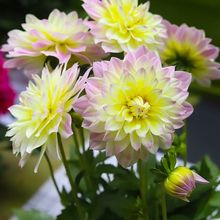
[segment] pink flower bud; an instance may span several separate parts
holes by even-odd
[[[165,189],[168,194],[172,196],[183,200],[189,202],[188,198],[196,187],[196,182],[203,183],[205,184],[209,182],[196,173],[190,170],[189,168],[185,167],[177,167],[176,169],[171,172],[167,178],[164,183]]]

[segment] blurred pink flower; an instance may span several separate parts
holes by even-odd
[[[89,28],[84,23],[85,21],[79,18],[76,12],[72,12],[67,14],[56,9],[49,14],[48,19],[39,19],[33,15],[26,15],[26,23],[22,24],[24,31],[20,30],[13,30],[8,33],[9,37],[7,44],[3,45],[2,50],[8,53],[8,58],[13,58],[8,60],[4,65],[8,68],[24,69],[24,71],[27,75],[40,73],[43,68],[48,56],[54,57],[58,59],[60,63],[67,63],[69,60],[72,63],[79,61],[83,63],[91,63],[95,60],[100,60],[105,54],[103,50],[97,45],[95,45],[93,37],[89,32]]]
[[[211,39],[205,37],[205,34],[203,30],[199,30],[193,27],[190,27],[185,24],[178,26],[171,24],[167,21],[163,21],[167,29],[167,34],[168,36],[165,40],[164,46],[160,52],[160,55],[163,63],[168,66],[171,65],[175,65],[178,70],[184,70],[191,73],[195,81],[204,86],[208,86],[211,84],[211,80],[216,79],[220,79],[220,64],[215,61],[219,54],[219,49],[210,43]]]
[[[126,167],[133,164],[139,159],[146,159],[148,153],[156,153],[159,147],[166,148],[171,146],[174,130],[183,126],[183,120],[189,116],[192,112],[192,106],[185,101],[188,95],[187,89],[191,81],[191,77],[188,73],[180,71],[175,71],[175,67],[169,67],[163,68],[159,57],[153,52],[151,52],[144,47],[141,47],[135,51],[128,53],[123,60],[113,58],[109,61],[97,62],[93,64],[94,77],[89,78],[86,85],[86,95],[78,99],[75,105],[75,110],[81,114],[84,118],[83,127],[89,130],[91,134],[91,138],[90,148],[99,150],[105,149],[108,156],[115,155],[118,161],[122,166]]]
[[[14,104],[15,94],[15,93],[10,84],[9,78],[8,75],[8,70],[3,67],[4,60],[3,55],[0,51],[0,114],[4,114],[8,112],[8,108],[12,105]]]

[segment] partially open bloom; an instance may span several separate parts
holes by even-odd
[[[13,89],[10,84],[10,82],[8,74],[8,70],[3,67],[4,60],[3,57],[2,53],[0,51],[0,115],[8,112],[8,108],[12,105],[14,104],[15,94],[14,90]]]
[[[183,120],[189,116],[192,112],[192,106],[185,101],[188,95],[187,89],[191,81],[191,75],[185,72],[175,71],[175,67],[170,67],[162,68],[160,58],[153,52],[148,51],[145,47],[139,47],[136,51],[127,53],[123,61],[113,57],[110,61],[95,62],[93,66],[94,77],[88,79],[86,87],[86,95],[81,97],[76,103],[75,108],[84,118],[83,126],[91,132],[91,148],[96,149],[106,149],[107,155],[115,155],[122,166],[126,167],[136,162],[139,158],[145,159],[149,152],[156,153],[159,147],[169,148],[170,147],[174,130],[183,126]]]
[[[83,6],[86,11],[89,15],[94,21],[88,22],[88,24],[91,29],[91,33],[94,35],[96,43],[101,42],[103,49],[107,52],[126,52],[134,50],[143,45],[151,49],[155,49],[160,45],[162,41],[161,39],[165,37],[166,32],[165,28],[161,22],[162,20],[160,16],[151,14],[149,11],[149,2],[142,4],[138,5],[138,0],[83,0],[84,4]]]
[[[189,201],[188,198],[196,187],[196,182],[203,183],[207,183],[209,182],[196,173],[190,170],[189,168],[185,167],[177,167],[176,169],[171,172],[165,181],[164,184],[166,192],[172,196],[183,200],[188,202]]]
[[[33,15],[26,15],[26,23],[22,24],[24,31],[20,30],[14,30],[8,33],[9,37],[7,44],[3,46],[2,50],[8,52],[8,58],[13,58],[6,62],[5,67],[12,68],[24,69],[25,74],[35,74],[41,72],[45,62],[47,61],[47,57],[50,56],[57,58],[60,63],[67,63],[70,59],[79,60],[85,63],[89,63],[95,60],[99,60],[104,55],[104,51],[99,46],[95,45],[92,35],[88,31],[88,27],[85,25],[83,20],[78,18],[77,12],[73,12],[66,14],[56,9],[51,12],[48,18],[41,20]]]
[[[178,26],[170,24],[168,21],[163,21],[167,29],[167,37],[165,40],[165,44],[163,49],[161,50],[160,55],[163,63],[168,66],[170,65],[174,65],[180,70],[184,70],[191,73],[193,77],[198,83],[202,85],[209,86],[212,79],[220,79],[220,64],[215,61],[219,53],[219,49],[211,44],[210,43],[210,39],[205,37],[204,31],[197,29],[193,27],[189,27],[184,24],[178,27]]]
[[[63,70],[63,66],[60,66],[51,72],[47,67],[43,69],[42,76],[34,75],[33,78],[33,82],[30,82],[26,91],[22,92],[19,98],[20,103],[13,106],[9,109],[12,115],[16,118],[15,122],[9,125],[9,130],[6,135],[10,137],[13,145],[13,153],[17,154],[21,153],[21,158],[20,165],[23,166],[26,160],[33,150],[41,147],[41,154],[35,169],[36,172],[41,159],[45,151],[47,150],[54,153],[57,149],[57,134],[59,133],[63,139],[69,138],[72,133],[71,125],[72,121],[69,113],[73,107],[73,105],[77,98],[80,92],[84,88],[84,84],[88,74],[88,70],[82,78],[77,80],[79,72],[77,64],[76,63],[73,67],[67,70]]]

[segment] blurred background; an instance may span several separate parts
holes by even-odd
[[[37,175],[32,173],[35,162],[35,158],[28,163],[30,164],[23,169],[18,168],[18,159],[13,156],[10,150],[10,146],[5,146],[6,140],[4,137],[5,128],[1,126],[0,131],[0,138],[2,143],[0,146],[0,220],[8,219],[12,212],[13,208],[19,207],[26,202],[42,183],[46,180],[49,175],[45,163],[41,164],[40,171]],[[194,113],[188,120],[188,143],[189,147],[188,154],[188,158],[190,162],[194,162],[202,158],[205,154],[209,154],[212,159],[220,166],[220,139],[220,99],[206,94],[204,94],[200,102],[195,108]],[[150,10],[153,13],[159,14],[173,23],[178,24],[186,23],[190,26],[194,26],[200,29],[204,29],[207,36],[213,39],[213,44],[220,47],[220,32],[219,28],[220,18],[220,0],[159,0],[150,0],[151,5]],[[0,44],[5,43],[7,38],[7,32],[13,29],[21,29],[21,25],[24,21],[26,14],[30,13],[35,15],[40,18],[47,18],[49,13],[55,8],[68,12],[74,10],[78,11],[81,17],[87,16],[81,7],[82,1],[80,0],[4,0],[0,0]],[[19,73],[15,72],[10,72],[11,84],[15,90],[20,91],[27,81],[24,79],[20,79]],[[220,91],[220,82],[213,82],[214,86]],[[1,114],[0,119],[7,120],[7,115]],[[3,95],[7,98],[8,93]],[[59,163],[55,162],[56,168]]]

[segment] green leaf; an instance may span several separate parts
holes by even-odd
[[[71,159],[72,160],[68,160],[68,162],[71,166],[72,165],[76,167],[80,167],[80,161],[79,160]]]
[[[182,143],[186,143],[187,137],[187,133],[185,129],[184,129],[179,137],[179,138]]]
[[[174,137],[173,145],[171,149],[173,149],[173,153],[177,154],[176,155],[176,157],[178,156],[179,158],[179,156],[183,158],[184,159],[185,159],[187,151],[187,136],[186,125],[185,125],[182,130],[181,134],[179,135],[176,134]]]
[[[101,164],[97,166],[96,171],[97,175],[99,176],[104,173],[111,174],[125,174],[125,171],[119,168],[109,164]]]
[[[83,171],[85,170],[81,171],[77,174],[75,178],[75,183],[76,181],[77,186],[79,186],[80,182],[85,175],[85,171]]]
[[[213,216],[212,220],[219,220],[220,218],[220,211],[219,209],[217,214]]]
[[[61,193],[61,201],[64,206],[67,206],[71,204],[73,200],[72,195],[72,194],[67,192],[65,188],[63,186],[63,189]]]
[[[192,220],[183,215],[174,215],[170,217],[169,216],[168,220]]]
[[[88,165],[89,164],[90,165],[89,168],[92,168],[94,164],[94,160],[93,151],[94,150],[88,149],[83,155]]]
[[[177,148],[176,146],[176,150],[177,154],[183,158],[185,157],[187,149],[187,147],[185,143],[181,143],[180,146],[179,144]]]
[[[176,151],[175,153],[174,149],[171,148],[170,152],[169,150],[167,154],[168,160],[167,158],[168,162],[170,171],[174,170],[175,169],[176,161]]]
[[[184,210],[188,210],[188,212],[194,213],[193,216],[193,220],[202,220],[207,218],[207,216],[211,215],[216,208],[217,207],[214,207],[210,206],[209,202],[215,192],[211,184],[207,184],[205,185],[199,184],[201,185],[197,185],[197,187],[194,191],[190,199],[191,202],[187,205],[187,209]]]
[[[167,177],[167,174],[164,172],[163,172],[159,169],[154,168],[150,170],[152,174],[156,176],[156,183],[160,183],[164,181]]]
[[[71,219],[76,220],[80,220],[80,219],[78,215],[76,207],[73,205],[71,205],[66,207],[62,210],[61,214],[57,217],[57,220],[69,220]]]
[[[173,142],[174,148],[180,144],[180,140],[178,135],[176,134],[174,134],[174,138]]]
[[[214,190],[212,186],[212,184],[197,184],[196,188],[194,190],[191,195],[190,200],[191,201],[196,201],[196,200],[200,201],[204,196],[208,196],[212,194]]]
[[[173,170],[175,169],[176,163],[176,151],[175,147],[171,147],[168,151],[167,150],[162,158],[161,157],[160,165],[157,165],[157,169],[161,170],[161,172],[166,174],[167,175]]]
[[[104,179],[100,177],[98,180],[101,185],[103,186],[104,190],[110,190],[111,188],[107,181]]]
[[[139,180],[135,175],[134,173],[127,171],[124,175],[118,174],[114,176],[114,180],[110,183],[110,185],[113,189],[117,189],[121,191],[126,191],[126,192],[130,191],[134,191],[139,190]]]
[[[171,171],[169,166],[168,163],[167,159],[163,157],[161,160],[161,164],[164,169],[166,172],[166,173],[170,173],[170,171]]]
[[[95,163],[97,164],[101,162],[103,162],[107,159],[106,154],[105,152],[100,152],[95,158]]]
[[[211,183],[215,183],[217,179],[220,174],[220,172],[218,166],[213,162],[212,161],[209,156],[205,156],[202,160],[202,161],[198,163],[194,166],[192,168],[196,169],[197,173],[202,176],[206,179]]]
[[[31,210],[29,211],[21,209],[15,209],[14,212],[15,216],[19,219],[17,220],[53,220],[53,218],[47,214],[36,210]]]
[[[216,193],[215,191],[209,200],[209,205],[213,207],[218,207],[220,211],[220,193],[218,190]]]
[[[117,216],[116,219],[124,219],[125,216],[129,216],[134,210],[135,198],[133,197],[129,197],[120,193],[116,191],[106,191],[102,193],[96,196],[96,197],[92,202],[90,211],[89,216],[89,220],[104,219],[106,219],[102,217],[107,217],[107,213],[109,213],[109,211]]]
[[[102,219],[109,220],[114,220],[112,219],[117,220],[123,220],[123,218],[122,218],[108,208],[107,208],[103,214],[104,215],[100,216],[99,220],[104,220]]]

